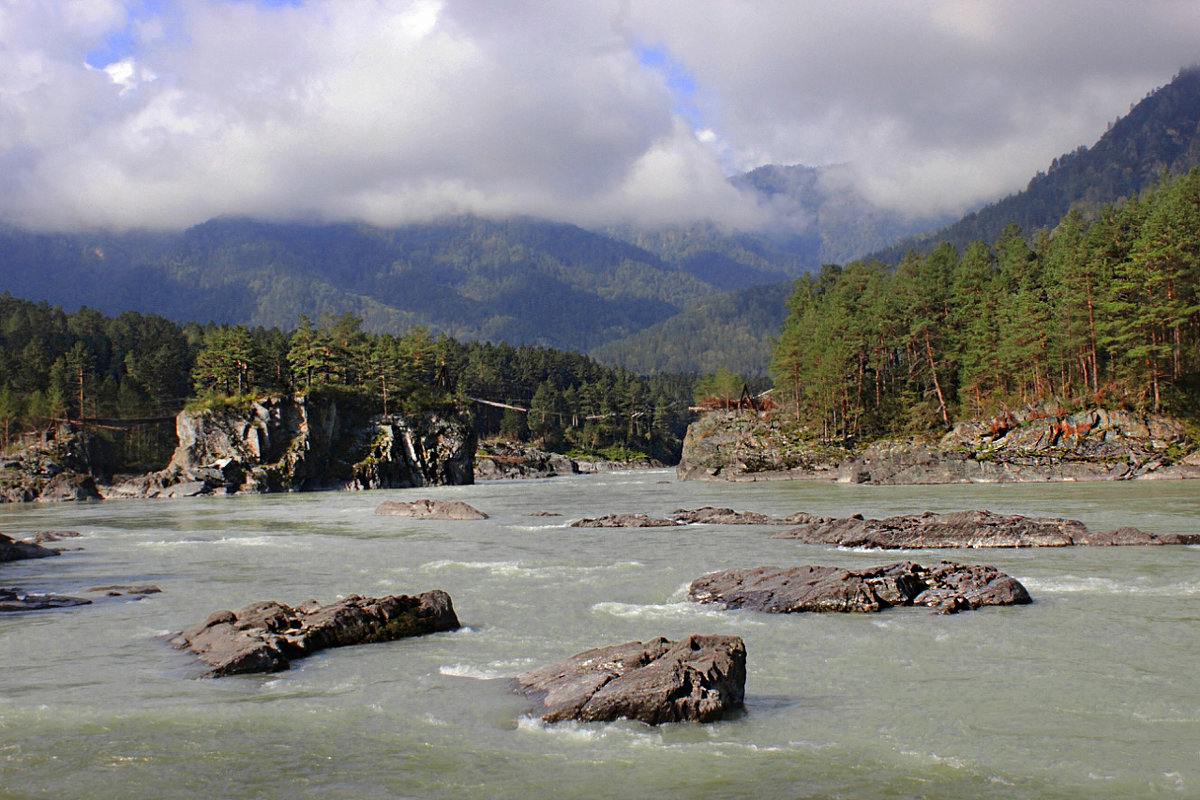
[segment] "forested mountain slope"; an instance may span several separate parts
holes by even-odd
[[[1044,226],[1052,226],[1073,207],[1087,215],[1095,213],[1103,205],[1137,193],[1153,185],[1164,174],[1178,176],[1200,164],[1200,65],[1182,70],[1170,83],[1152,92],[1109,128],[1091,148],[1082,146],[1053,160],[1048,170],[1033,177],[1025,189],[974,212],[950,226],[899,241],[871,256],[893,265],[911,248],[924,254],[943,241],[962,249],[972,241],[994,241],[1012,221],[1029,234]]]
[[[1131,109],[1128,115],[1115,122],[1092,148],[1082,147],[1053,161],[1049,170],[1034,177],[1025,190],[966,216],[956,224],[901,242],[866,259],[894,265],[911,249],[924,254],[946,241],[962,252],[973,242],[995,242],[1013,221],[1023,236],[1031,239],[1040,228],[1054,226],[1069,209],[1075,209],[1088,218],[1098,213],[1104,204],[1114,203],[1153,186],[1164,174],[1179,175],[1200,163],[1200,67],[1182,70],[1171,83],[1155,91]],[[700,328],[692,308],[654,328],[655,346],[673,354],[700,351],[696,339],[744,341],[745,351],[757,354],[748,363],[765,363],[771,338],[779,335],[779,329],[762,329],[762,318],[784,318],[787,310],[773,304],[786,294],[777,286],[761,286],[723,298],[706,298],[703,306],[724,308],[724,314],[710,317],[712,329]],[[633,339],[606,344],[596,355],[623,363],[639,364],[640,339]],[[673,359],[673,369],[703,371],[699,359]]]
[[[1040,403],[1069,408],[1074,404],[1170,413],[1196,421],[1200,382],[1200,167],[1178,178],[1164,181],[1119,205],[1106,206],[1091,220],[1075,209],[1030,244],[1016,224],[1010,224],[994,241],[970,243],[961,253],[947,242],[923,257],[910,252],[893,271],[878,261],[859,261],[800,279],[774,356],[776,398],[803,423],[833,439],[866,438],[949,429],[954,422]]]
[[[179,233],[41,235],[13,229],[0,230],[0,289],[36,301],[44,300],[70,309],[85,305],[113,314],[128,310],[159,314],[178,321],[211,321],[292,328],[301,314],[352,313],[362,317],[369,331],[398,333],[416,324],[460,338],[537,344],[570,349],[586,348],[641,330],[718,291],[800,275],[800,260],[759,236],[724,237],[715,231],[681,232],[676,247],[655,252],[619,239],[568,225],[525,219],[498,221],[463,216],[441,222],[384,229],[361,225],[316,225],[267,223],[244,219],[217,219]]]

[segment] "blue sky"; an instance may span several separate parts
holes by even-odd
[[[955,213],[1019,189],[1058,155],[1095,142],[1111,121],[1200,56],[1200,16],[1191,2],[1102,0],[1050,3],[1031,0],[864,0],[574,1],[490,0],[88,0],[84,2],[8,3],[0,14],[0,222],[44,229],[182,227],[227,214],[394,223],[451,213],[528,214],[588,225],[664,225],[706,220],[750,228],[767,223],[764,212],[728,186],[728,175],[764,164],[845,165],[841,175],[878,204],[923,213]]]

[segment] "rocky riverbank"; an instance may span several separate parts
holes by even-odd
[[[506,441],[490,441],[481,443],[476,451],[474,473],[476,481],[541,478],[582,474],[590,474],[632,469],[662,468],[664,465],[649,458],[631,461],[615,461],[592,458],[573,458],[566,455]]]
[[[707,413],[689,428],[677,474],[683,480],[816,480],[878,484],[930,484],[990,482],[1073,481],[1200,478],[1200,448],[1177,419],[1118,410],[1093,409],[1070,414],[1038,405],[985,420],[959,423],[938,441],[909,440],[876,442],[858,449],[812,445],[800,432],[767,415],[750,412],[728,411]]]
[[[369,489],[468,484],[474,481],[475,436],[468,417],[462,414],[372,415],[355,406],[352,400],[299,395],[262,397],[241,405],[182,412],[176,418],[178,445],[166,469],[135,477],[113,478],[112,457],[101,438],[63,426],[4,460],[0,474],[0,502],[179,497],[214,494],[255,493],[336,489]]]

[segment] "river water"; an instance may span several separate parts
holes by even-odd
[[[57,558],[0,565],[0,585],[72,595],[97,585],[154,583],[163,591],[138,601],[98,598],[90,607],[0,615],[0,797],[7,798],[728,798],[1114,798],[1200,795],[1200,549],[1195,547],[863,552],[772,539],[772,528],[724,526],[621,530],[569,528],[571,519],[622,511],[659,515],[709,504],[763,512],[870,516],[970,508],[1081,519],[1095,530],[1130,524],[1160,533],[1200,529],[1200,486],[1186,482],[877,487],[804,482],[748,484],[679,483],[669,471],[649,471],[414,490],[18,506],[0,508],[0,530],[19,538],[41,529],[74,529],[84,534],[55,546],[81,548]],[[591,647],[689,633],[740,634],[749,652],[745,712],[713,725],[649,727],[636,723],[544,725],[524,717],[525,704],[507,691],[506,678]],[[943,558],[993,564],[1026,584],[1035,604],[938,617],[920,609],[892,609],[876,615],[771,615],[722,611],[685,602],[685,586],[705,572],[731,567],[813,564],[863,567],[905,559],[931,563]],[[321,652],[276,675],[202,679],[192,657],[165,644],[164,634],[201,622],[210,612],[261,600],[330,602],[345,594],[415,593],[434,588],[450,592],[464,629],[428,637]],[[427,497],[464,500],[491,515],[479,522],[420,521],[372,515],[379,502]]]

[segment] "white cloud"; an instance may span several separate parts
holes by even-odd
[[[654,3],[457,0],[310,0],[298,5],[212,0],[141,5],[130,0],[76,0],[0,6],[0,220],[44,228],[182,226],[225,214],[398,222],[449,213],[531,214],[589,224],[681,221],[697,216],[748,225],[749,213],[721,173],[766,163],[851,164],[873,198],[903,206],[957,208],[1012,192],[1058,154],[1095,141],[1109,121],[1194,59],[1200,19],[1182,2],[1049,4],[1018,0],[848,3],[660,0]],[[668,74],[638,60],[639,47],[659,47],[691,80],[683,120]],[[111,63],[93,70],[83,60],[120,32],[129,44]]]

